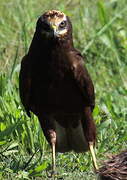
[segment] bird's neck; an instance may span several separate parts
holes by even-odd
[[[68,50],[69,50],[73,48],[73,43],[72,39],[66,39],[68,40],[63,40],[57,41],[56,46],[58,49],[63,48],[61,49]]]

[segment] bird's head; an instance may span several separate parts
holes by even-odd
[[[57,39],[66,39],[70,34],[71,36],[71,30],[72,32],[71,28],[72,29],[70,20],[69,20],[68,16],[67,16],[62,12],[56,10],[53,10],[45,12],[42,16],[40,16],[37,22],[36,31],[37,31],[42,34],[42,36],[48,39],[52,38]]]

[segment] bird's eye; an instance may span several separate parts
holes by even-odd
[[[61,28],[65,28],[66,26],[66,21],[62,21],[59,26]]]

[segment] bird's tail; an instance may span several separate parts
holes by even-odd
[[[81,119],[76,127],[71,126],[67,127],[65,127],[61,126],[57,121],[55,121],[56,133],[57,135],[56,140],[57,138],[56,145],[56,151],[59,152],[67,152],[73,150],[76,152],[83,152],[87,151],[89,147],[88,146],[88,142],[87,142],[85,137],[84,134]]]

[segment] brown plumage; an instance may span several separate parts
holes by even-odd
[[[99,172],[99,179],[102,180],[127,180],[127,149],[126,151],[119,153],[121,154],[114,155],[109,159],[111,160],[107,160],[104,164],[104,166],[100,168],[98,172]]]
[[[70,21],[68,17],[63,13],[59,11],[52,10],[45,13],[38,19],[35,33],[27,55],[23,59],[21,63],[21,69],[19,79],[19,86],[21,100],[29,117],[31,111],[38,116],[43,132],[48,142],[51,144],[53,152],[53,158],[55,160],[54,154],[55,150],[58,152],[66,152],[72,150],[78,152],[82,152],[86,151],[90,148],[90,150],[95,143],[96,135],[96,130],[95,125],[93,121],[92,112],[94,108],[95,103],[95,99],[94,88],[92,81],[88,72],[85,66],[83,58],[80,52],[74,48],[73,44],[72,33],[72,26]],[[53,159],[53,167],[55,168],[55,163]]]

